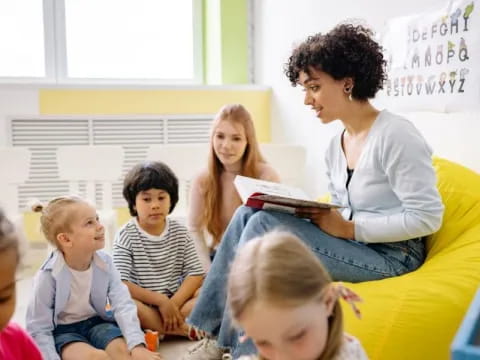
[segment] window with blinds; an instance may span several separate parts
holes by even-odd
[[[64,145],[120,145],[124,148],[125,156],[123,166],[123,175],[135,164],[145,159],[149,145],[168,144],[179,144],[208,143],[210,125],[214,115],[211,115],[199,115],[144,117],[110,117],[104,116],[96,118],[59,118],[45,117],[15,118],[10,120],[10,140],[12,146],[27,147],[31,152],[30,175],[26,184],[19,186],[19,210],[23,211],[30,199],[36,198],[42,201],[47,201],[54,197],[69,193],[68,182],[59,179],[56,157],[57,148]],[[127,206],[122,196],[122,178],[113,184],[113,202],[115,207]],[[96,184],[97,199],[101,199],[101,184]]]

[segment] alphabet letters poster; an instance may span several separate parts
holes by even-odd
[[[480,109],[480,17],[479,0],[451,0],[443,8],[416,15],[391,19],[387,25],[381,41],[385,51],[385,58],[387,62],[388,79],[380,96],[388,105],[396,109],[412,111],[467,111]]]

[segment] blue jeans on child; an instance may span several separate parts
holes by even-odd
[[[240,344],[238,331],[232,327],[229,311],[226,304],[226,288],[229,266],[235,255],[237,248],[247,241],[275,229],[288,231],[299,237],[318,257],[326,267],[334,280],[356,282],[381,279],[399,275],[415,270],[423,263],[425,256],[424,244],[422,239],[416,239],[392,243],[386,243],[366,244],[355,241],[336,238],[325,233],[309,221],[284,213],[269,211],[259,211],[242,205],[237,210],[225,232],[211,267],[203,284],[201,292],[194,308],[187,321],[191,324],[217,337],[218,345],[223,348],[230,348],[234,359],[239,356],[256,353],[256,349],[250,339]]]
[[[122,337],[122,333],[115,322],[108,322],[97,316],[78,322],[69,324],[59,325],[54,329],[53,334],[56,350],[60,356],[62,348],[66,345],[73,342],[82,342],[87,343],[98,349],[104,350],[111,341],[118,337]]]

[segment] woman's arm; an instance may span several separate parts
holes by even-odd
[[[210,257],[210,252],[208,248],[204,234],[205,225],[203,223],[203,215],[205,207],[205,200],[204,202],[205,193],[203,185],[202,186],[206,174],[202,173],[193,180],[190,189],[189,209],[188,212],[187,227],[194,242],[195,248],[202,265],[205,272],[209,270],[211,264]]]
[[[317,225],[321,229],[328,234],[338,238],[349,239],[355,239],[355,225],[353,221],[345,220],[338,210],[334,209],[306,208],[299,208],[296,212],[297,216],[310,219],[313,224]]]
[[[356,240],[367,242],[393,242],[426,236],[438,230],[441,226],[444,207],[436,186],[436,177],[431,158],[432,153],[430,148],[416,128],[409,121],[403,121],[391,126],[385,131],[380,149],[381,165],[392,190],[400,201],[402,206],[401,210],[390,214],[372,215],[363,214],[355,217],[355,236]],[[381,198],[372,197],[371,201],[381,202]]]
[[[376,135],[380,136],[375,152],[380,159],[374,171],[386,176],[389,185],[401,203],[401,207],[395,211],[379,213],[369,212],[360,212],[355,214],[354,221],[346,221],[337,210],[324,210],[308,209],[297,215],[309,218],[323,230],[336,237],[351,239],[368,243],[401,241],[428,235],[436,231],[440,227],[443,213],[443,205],[436,186],[436,178],[431,159],[431,149],[416,128],[409,121],[394,121],[381,133]],[[329,187],[332,197],[332,202],[339,202],[331,177],[332,162],[338,161],[328,148],[326,156],[327,174],[329,178]],[[366,199],[381,208],[381,197],[371,191],[368,186],[361,190]],[[362,172],[356,174],[357,181]],[[379,178],[378,181],[386,181]]]

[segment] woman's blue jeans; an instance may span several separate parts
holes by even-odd
[[[381,279],[399,275],[416,269],[423,263],[425,256],[424,245],[422,239],[409,240],[400,242],[367,244],[354,241],[336,238],[327,234],[308,221],[285,213],[270,211],[259,211],[242,205],[237,210],[225,232],[194,308],[187,321],[191,324],[217,337],[218,345],[223,348],[230,348],[234,357],[256,353],[256,349],[250,340],[239,344],[239,331],[232,326],[229,310],[227,304],[226,288],[230,263],[233,259],[238,248],[247,241],[275,229],[288,231],[298,236],[315,253],[325,266],[334,280],[353,282],[358,282]]]

